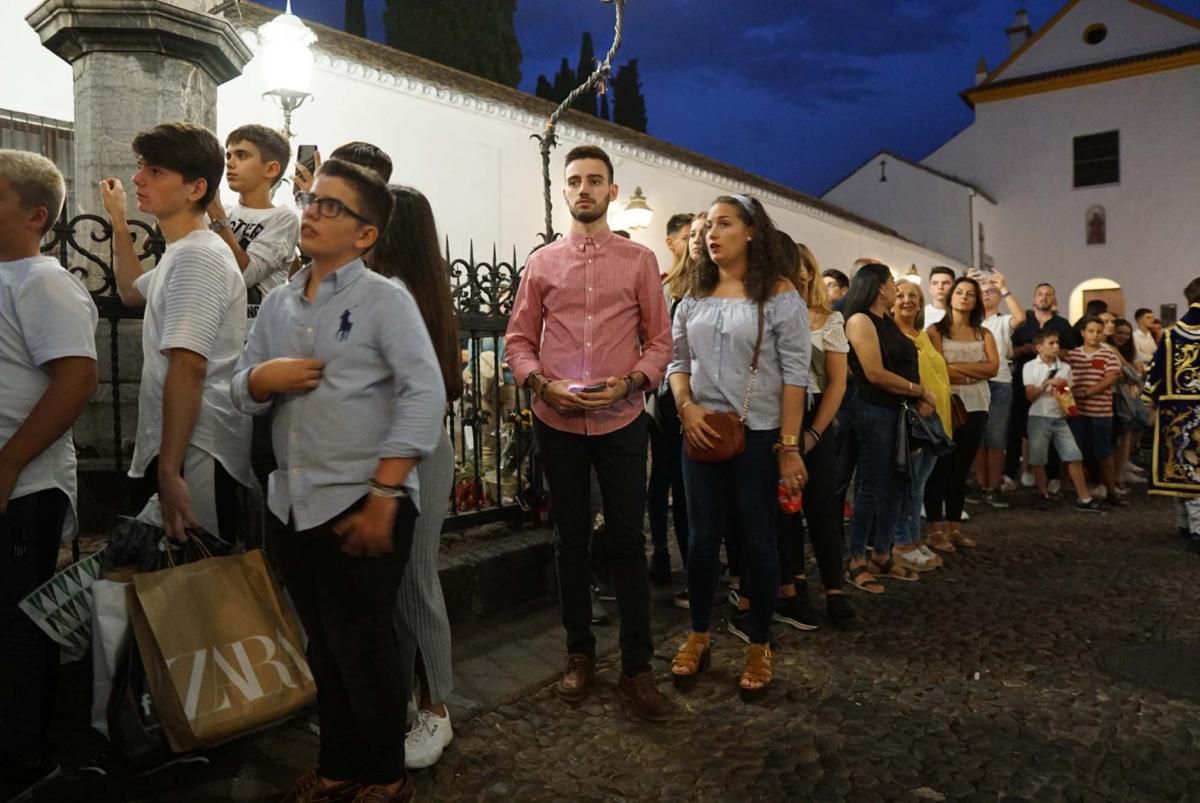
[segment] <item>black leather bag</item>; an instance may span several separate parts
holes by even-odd
[[[933,413],[928,416],[921,416],[916,408],[906,402],[902,409],[902,416],[908,432],[908,445],[913,451],[922,449],[930,451],[935,457],[944,457],[953,451],[955,444],[946,433],[937,414]]]
[[[893,462],[895,473],[907,477],[912,475],[912,447],[910,439],[910,427],[907,416],[908,404],[903,403],[897,417],[896,436]]]

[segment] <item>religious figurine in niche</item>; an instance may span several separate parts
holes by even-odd
[[[1106,244],[1106,214],[1104,208],[1100,206],[1094,206],[1088,210],[1087,217],[1087,224],[1086,241],[1088,245],[1099,244]]]

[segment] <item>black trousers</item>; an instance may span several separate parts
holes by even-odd
[[[54,575],[64,520],[69,504],[68,496],[58,489],[48,489],[10,500],[6,513],[0,513],[0,773],[7,775],[9,771],[38,765],[49,758],[48,730],[53,709],[59,665],[59,647],[17,605],[22,599]]]
[[[643,414],[622,429],[603,435],[581,435],[557,430],[534,417],[534,430],[551,497],[551,513],[556,531],[556,554],[562,620],[566,632],[568,653],[595,656],[595,638],[591,631],[590,574],[589,546],[591,530],[589,492],[591,471],[594,466],[600,487],[605,523],[605,537],[620,617],[620,640],[623,672],[630,675],[649,670],[653,649],[649,620],[649,586],[643,526],[646,490],[647,417]]]
[[[955,445],[953,452],[939,459],[934,471],[927,482],[924,502],[927,521],[932,522],[948,521],[952,526],[959,524],[964,506],[966,481],[986,428],[988,412],[984,411],[968,413],[968,420],[965,425],[954,430],[953,437]]]
[[[836,416],[816,446],[804,458],[809,478],[803,494],[803,512],[790,515],[780,510],[777,515],[777,541],[780,559],[781,584],[791,583],[805,576],[805,539],[806,531],[825,590],[840,590],[844,582],[843,551],[845,536],[843,518],[845,491],[838,493],[837,457],[844,449],[846,429]],[[819,395],[805,418],[803,426],[807,428],[812,422],[812,414],[819,403]]]
[[[647,496],[647,510],[653,546],[656,551],[667,549],[667,526],[668,496],[678,546],[684,566],[687,562],[689,533],[686,500],[682,471],[683,434],[672,394],[668,392],[658,396],[659,421],[650,423],[651,468]]]
[[[405,498],[399,504],[394,532],[394,553],[378,557],[354,557],[340,550],[341,538],[333,532],[333,524],[362,505],[363,500],[320,526],[299,532],[289,525],[287,535],[279,540],[283,577],[309,639],[307,655],[316,683],[321,730],[319,772],[332,780],[355,780],[368,784],[391,784],[406,776],[404,747],[409,681],[402,667],[393,624],[397,595],[411,551],[417,509]]]

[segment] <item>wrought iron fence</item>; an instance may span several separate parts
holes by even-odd
[[[532,454],[532,433],[528,393],[515,387],[504,361],[504,335],[521,269],[514,249],[510,259],[502,260],[494,247],[489,261],[478,260],[472,243],[465,258],[453,258],[446,240],[446,259],[450,272],[452,301],[458,315],[460,342],[463,348],[464,393],[448,407],[445,425],[452,438],[456,456],[456,474],[444,530],[455,530],[499,520],[524,518],[539,505],[541,483],[540,470]],[[109,335],[108,373],[111,398],[113,468],[122,473],[128,466],[128,450],[122,430],[122,409],[137,400],[126,401],[121,379],[120,322],[142,319],[142,310],[125,307],[117,294],[113,232],[107,219],[87,213],[70,218],[61,217],[42,246],[42,253],[55,257],[63,267],[79,277],[91,294]],[[147,267],[158,264],[166,245],[157,229],[139,220],[129,221],[137,256]],[[248,307],[248,317],[257,315],[257,305]]]

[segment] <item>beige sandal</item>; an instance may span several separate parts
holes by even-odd
[[[685,689],[693,686],[698,679],[700,674],[708,669],[711,661],[711,634],[690,632],[685,642],[679,649],[672,662],[671,669],[672,678],[676,687]]]
[[[756,702],[764,698],[772,680],[772,654],[768,644],[752,644],[748,648],[745,666],[739,680],[739,693],[742,701],[747,703]]]
[[[957,547],[974,548],[978,546],[977,542],[962,533],[957,527],[949,531],[948,536],[949,541]]]

